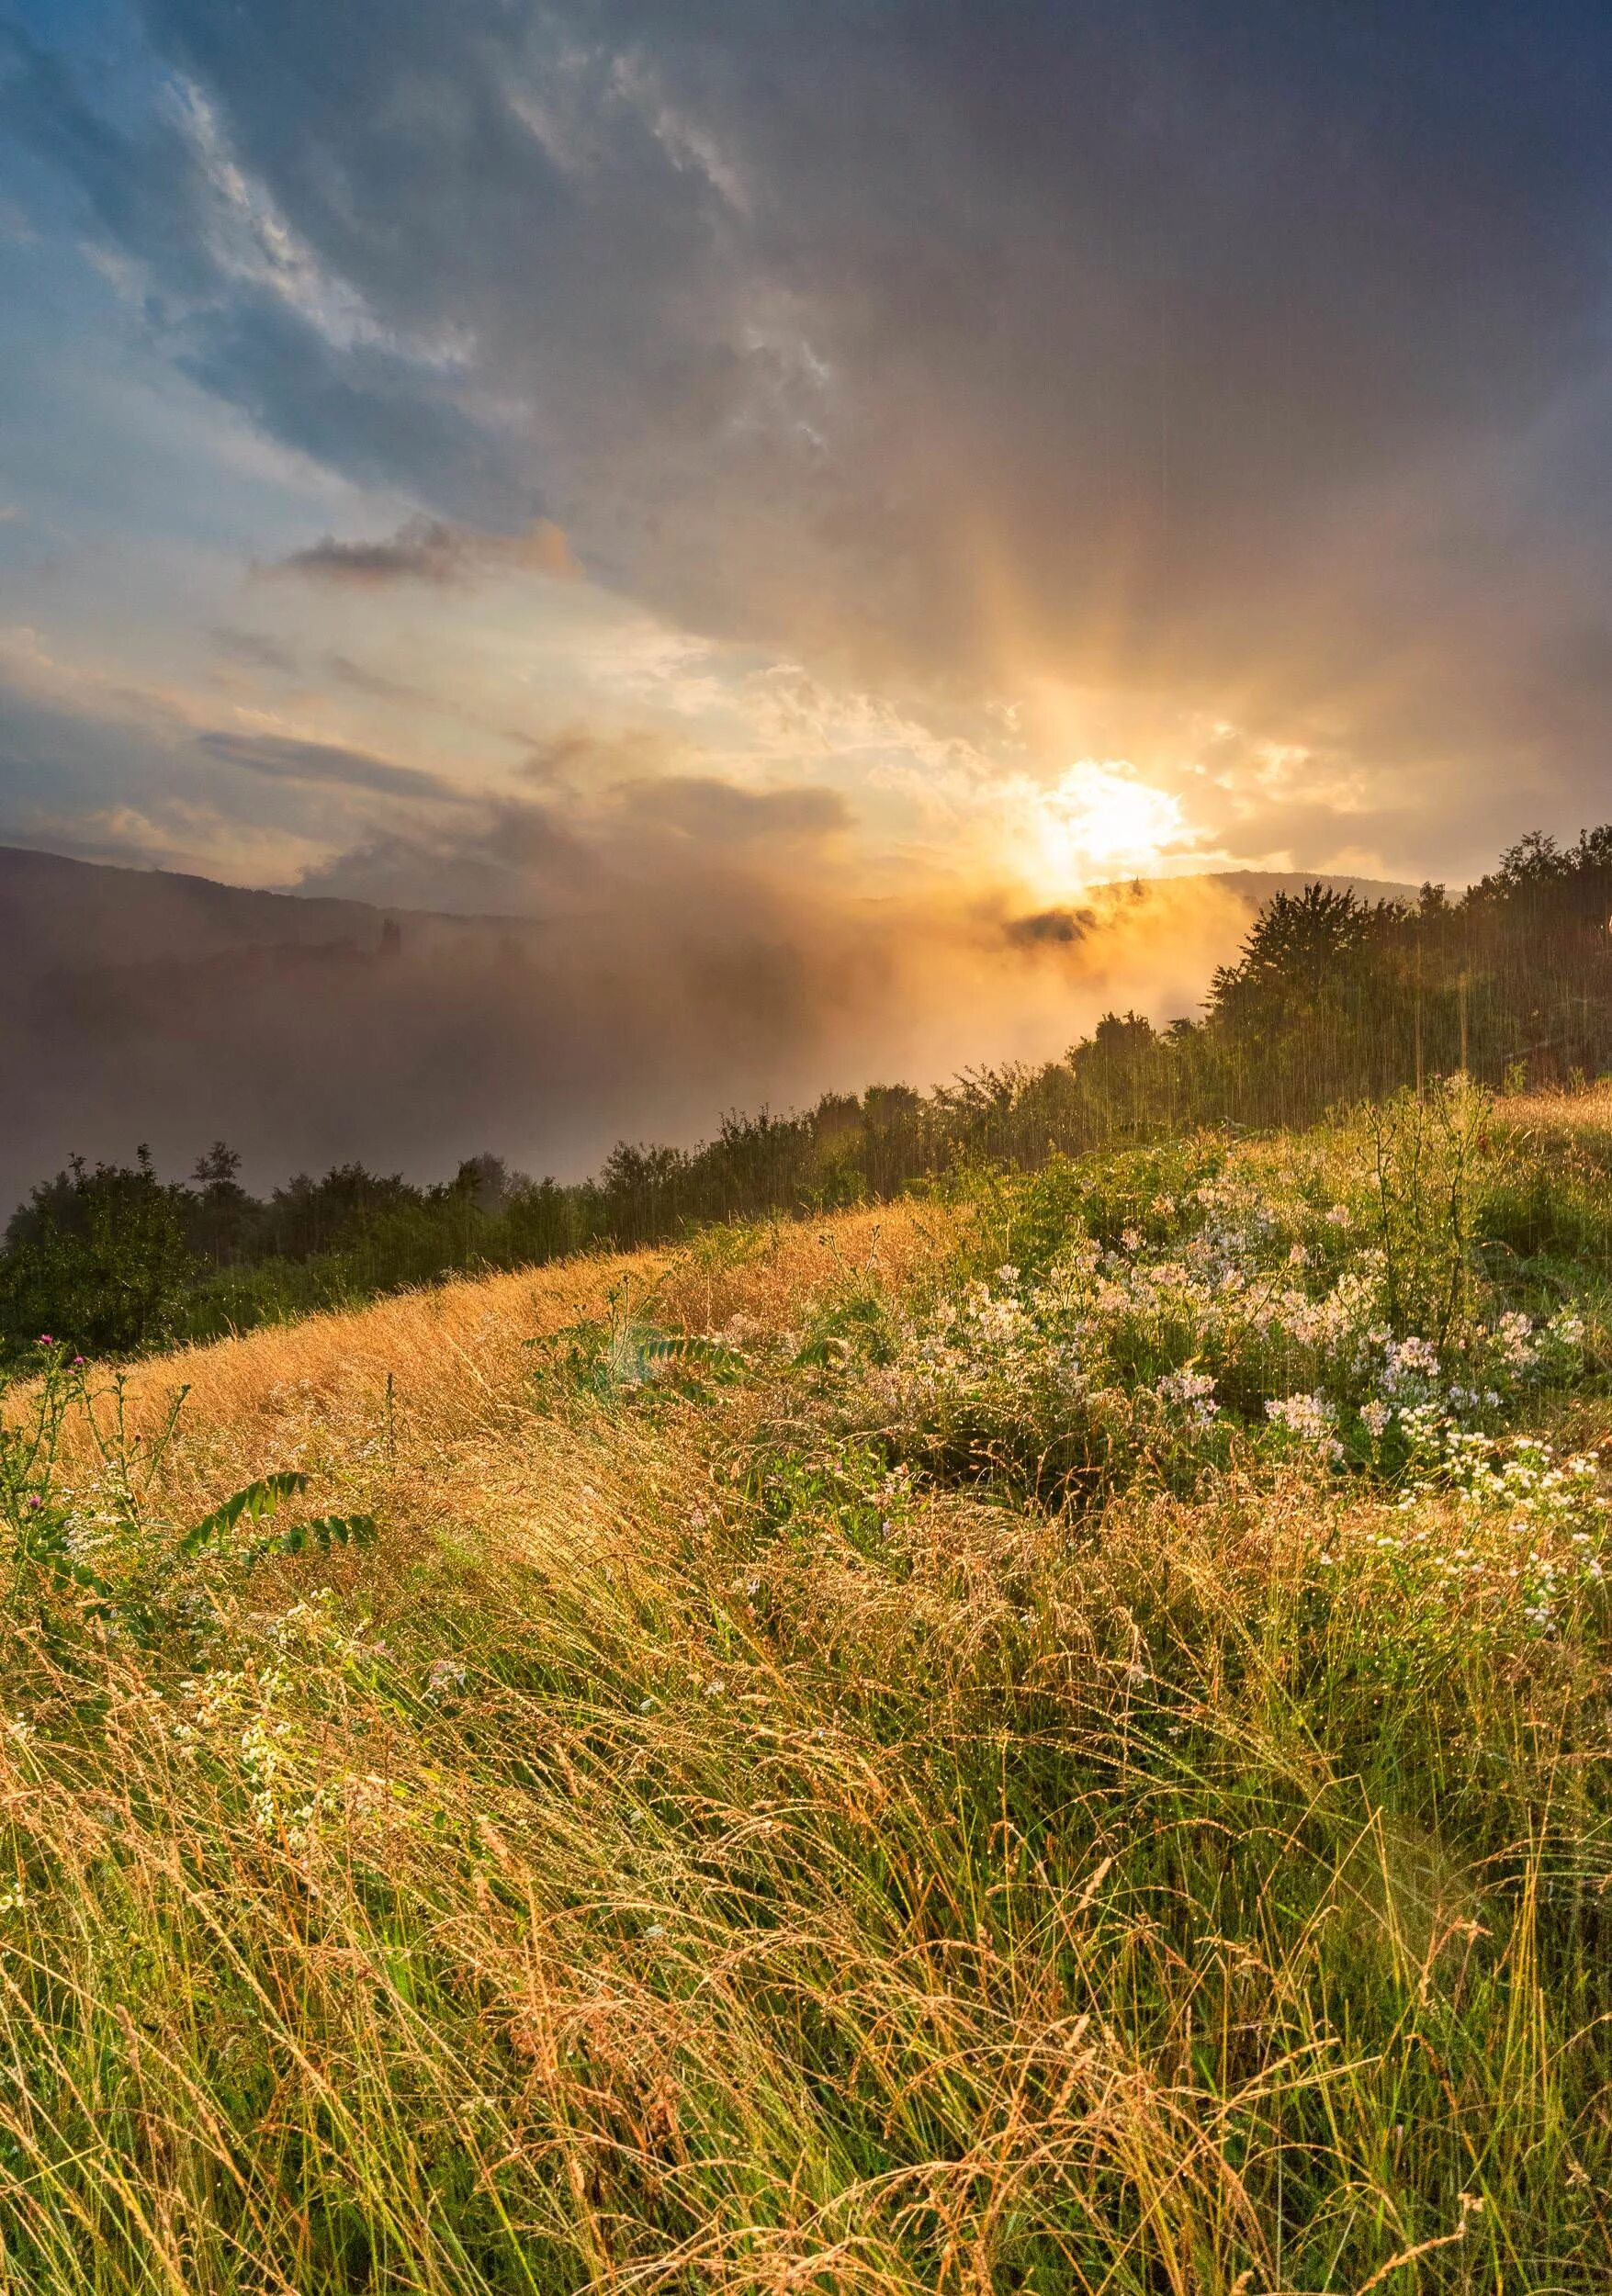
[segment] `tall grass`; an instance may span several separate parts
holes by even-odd
[[[1460,1096],[1267,1143],[1189,1142],[975,1187],[953,1205],[718,1234],[679,1253],[456,1286],[141,1367],[116,1400],[69,1364],[11,1401],[14,1429],[62,1392],[71,1408],[9,1488],[14,1556],[38,1495],[103,1591],[48,1574],[14,1579],[0,1734],[0,2173],[6,2284],[20,2290],[1157,2291],[1600,2290],[1612,2268],[1606,1718],[1611,1704],[1598,1471],[1607,1358],[1594,1269],[1563,1277],[1594,1192],[1583,1165]],[[307,1509],[376,1516],[374,1548],[264,1559],[183,1535],[231,1489],[287,1468],[308,1474]],[[173,1564],[149,1618],[123,1599],[154,1555]],[[154,1472],[142,1464],[181,1381],[191,1389]],[[117,1496],[132,1480],[143,1513],[132,1544]]]

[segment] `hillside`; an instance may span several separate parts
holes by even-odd
[[[1156,1027],[1144,1013],[1110,1009],[1051,1060],[977,1065],[925,1093],[901,1083],[829,1089],[793,1108],[727,1109],[693,1147],[621,1136],[583,1180],[533,1179],[494,1154],[465,1154],[483,1120],[524,1099],[592,1124],[606,1070],[624,1090],[644,1060],[638,1125],[669,1081],[686,1102],[710,1071],[671,1026],[651,1044],[592,1026],[586,1003],[558,1019],[586,1070],[570,1116],[564,1059],[533,1064],[533,1047],[556,1018],[556,978],[539,940],[487,943],[488,920],[434,920],[473,937],[439,963],[429,935],[375,915],[376,941],[234,951],[189,969],[165,964],[50,977],[56,1022],[16,1065],[10,1114],[48,1103],[53,1123],[132,1071],[173,1138],[180,1121],[213,1145],[173,1177],[149,1148],[38,1176],[0,1241],[0,1364],[25,1358],[42,1325],[90,1354],[130,1356],[153,1345],[209,1338],[475,1268],[527,1266],[589,1249],[666,1243],[710,1222],[807,1214],[924,1191],[983,1163],[1029,1170],[1046,1159],[1192,1132],[1301,1124],[1460,1072],[1511,1092],[1612,1074],[1612,827],[1566,845],[1526,838],[1455,901],[1432,885],[1407,905],[1317,883],[1275,892],[1201,985],[1201,1015]],[[1167,919],[1150,906],[1167,888],[1113,886],[1086,907],[993,923],[997,959],[1043,970],[1061,1005],[1096,946],[1139,949]],[[321,1176],[292,1170],[262,1193],[244,1184],[236,1129],[245,1091],[249,1140],[327,1136],[344,1145]],[[764,1025],[754,1043],[719,1027],[696,999],[697,1035],[749,1076],[793,1052]],[[406,1177],[423,1141],[457,1135],[457,1154],[439,1178]],[[611,976],[635,1007],[664,984],[629,962]],[[135,1007],[141,993],[161,1033],[161,1059]],[[371,1165],[352,1150],[354,1132],[386,1158]],[[415,1087],[399,1097],[400,1056]]]
[[[18,2286],[450,2291],[675,2289],[912,2290],[1600,2290],[1610,2269],[1606,1732],[1611,1095],[1494,1102],[1461,1083],[1309,1134],[1155,1144],[829,1221],[717,1229],[678,1250],[463,1282],[139,1366],[123,1392],[47,1349],[32,1388],[12,1394],[1,1489],[11,1581],[4,1670],[0,2195]]]

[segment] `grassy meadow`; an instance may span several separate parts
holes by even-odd
[[[51,1344],[7,1396],[0,1491],[9,1629],[0,1656],[0,2285],[8,2290],[332,2291],[1112,2291],[1112,2296],[1604,2290],[1612,2277],[1612,1688],[1605,1450],[1612,1436],[1612,1092],[1494,1099],[1460,1082],[1300,1132],[1136,1146],[819,1221],[720,1226],[677,1248],[457,1282],[104,1373]]]

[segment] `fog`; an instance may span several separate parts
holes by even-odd
[[[591,852],[562,912],[451,917],[354,900],[284,897],[18,853],[0,854],[0,926],[14,957],[0,1000],[6,1116],[0,1149],[0,1199],[7,1203],[73,1154],[123,1160],[143,1141],[165,1173],[180,1174],[219,1136],[239,1147],[254,1187],[353,1158],[420,1179],[444,1176],[468,1154],[490,1148],[532,1172],[581,1176],[621,1137],[692,1142],[712,1131],[725,1108],[799,1107],[823,1092],[902,1079],[926,1087],[975,1064],[1056,1056],[1111,1005],[1167,1019],[1195,1008],[1213,965],[1232,954],[1251,916],[1250,895],[1204,879],[1098,890],[1081,906],[1026,914],[989,899],[905,906],[834,894],[822,870],[793,879],[784,858],[691,846],[677,866],[658,839],[652,867],[634,876],[622,854]],[[350,877],[407,879],[407,855],[356,857]]]

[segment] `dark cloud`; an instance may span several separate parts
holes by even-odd
[[[817,840],[849,827],[851,816],[844,800],[837,792],[810,785],[757,792],[712,776],[670,775],[619,784],[615,793],[624,809],[640,820],[656,823],[708,846]]]
[[[521,535],[490,535],[437,519],[416,517],[391,535],[376,541],[341,541],[330,536],[287,557],[273,570],[369,589],[397,582],[464,583],[490,571],[513,568],[568,578],[577,571],[562,533],[550,522],[540,520]]]
[[[422,798],[455,805],[468,802],[464,791],[440,775],[338,745],[277,737],[212,731],[196,737],[196,747],[221,762],[269,779],[323,785],[389,796]]]

